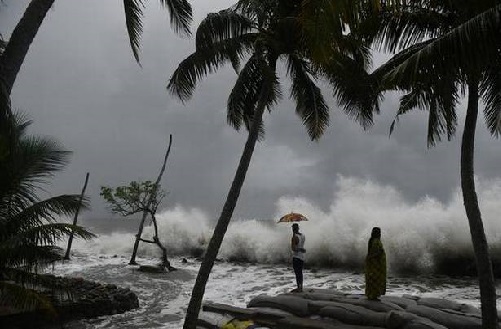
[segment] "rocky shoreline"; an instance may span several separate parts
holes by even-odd
[[[43,294],[49,297],[52,301],[57,313],[57,317],[49,317],[42,311],[37,311],[20,313],[11,311],[9,314],[4,314],[0,316],[0,328],[5,329],[42,328],[57,325],[68,321],[86,318],[92,318],[105,315],[111,315],[125,312],[139,307],[139,301],[137,295],[128,288],[120,288],[113,284],[103,284],[78,278],[59,277],[52,275],[44,275],[44,280],[51,282],[56,289],[50,289],[40,288]]]
[[[220,328],[234,318],[240,321],[250,320],[260,328],[283,329],[399,329],[481,329],[481,314],[479,309],[473,306],[445,299],[433,298],[422,298],[413,295],[393,296],[382,296],[380,301],[367,300],[365,296],[357,294],[347,294],[331,289],[306,289],[301,293],[288,293],[275,296],[261,295],[254,298],[248,303],[247,308],[241,308],[223,304],[208,303],[204,304],[198,323],[199,328],[210,329]],[[225,328],[234,328],[226,324]]]

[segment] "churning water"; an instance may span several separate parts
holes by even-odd
[[[294,288],[294,275],[288,264],[289,255],[290,224],[276,224],[276,218],[291,211],[301,212],[311,220],[301,223],[301,231],[306,234],[307,266],[305,273],[305,286],[319,288],[333,288],[352,293],[362,293],[364,289],[363,264],[371,228],[376,225],[382,228],[382,240],[386,250],[389,270],[388,291],[390,295],[412,294],[447,298],[479,306],[479,294],[476,279],[462,275],[473,270],[471,245],[468,226],[459,192],[455,193],[446,205],[428,197],[414,204],[407,203],[394,188],[356,179],[341,177],[331,207],[324,212],[311,201],[300,198],[281,198],[277,203],[275,219],[232,220],[219,254],[220,261],[216,262],[207,287],[205,300],[243,306],[253,297],[262,293],[271,295],[288,291]],[[136,267],[128,265],[134,237],[132,233],[110,233],[86,242],[78,241],[73,245],[74,254],[71,261],[56,266],[53,270],[55,274],[76,276],[130,288],[140,297],[140,308],[129,313],[73,322],[69,328],[180,328],[200,261],[196,260],[211,236],[211,220],[201,211],[177,206],[158,215],[161,241],[167,246],[172,264],[180,270],[164,274],[147,274],[138,272]],[[478,185],[480,204],[487,236],[495,263],[501,258],[501,222],[498,218],[501,196],[501,180]],[[158,251],[155,246],[141,245],[138,262],[154,264],[158,258]],[[181,262],[182,257],[187,257],[188,263]]]

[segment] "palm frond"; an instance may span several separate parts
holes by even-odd
[[[476,16],[439,37],[422,49],[414,54],[396,68],[393,74],[400,76],[406,76],[411,79],[417,75],[422,74],[423,67],[429,69],[432,65],[431,60],[432,58],[434,63],[438,62],[449,67],[483,70],[492,62],[499,58],[499,49],[501,46],[501,5],[497,5]]]
[[[48,223],[48,224],[32,226],[24,229],[11,237],[4,240],[1,245],[6,244],[10,246],[21,246],[27,242],[33,243],[35,245],[41,245],[46,246],[55,244],[59,241],[73,233],[76,236],[85,239],[90,239],[96,236],[79,226],[66,223]]]
[[[125,16],[126,26],[129,38],[129,42],[135,59],[138,64],[140,64],[140,58],[139,54],[143,29],[143,25],[142,21],[143,17],[144,0],[123,0]],[[163,6],[168,8],[171,25],[176,33],[187,35],[190,35],[190,24],[192,20],[192,10],[191,6],[187,0],[160,0],[160,2]]]
[[[227,101],[227,122],[238,131],[243,123],[248,130],[250,127],[263,82],[263,78],[261,73],[262,58],[257,54],[253,54],[246,63],[244,67],[239,73],[238,77]]]
[[[5,162],[0,162],[0,177],[5,182],[0,189],[0,203],[3,202],[5,196],[9,196],[11,202],[13,197],[28,203],[35,203],[38,199],[36,196],[37,188],[41,184],[45,183],[53,176],[55,172],[62,169],[68,162],[71,152],[63,150],[56,141],[46,138],[27,136],[18,141],[11,149],[8,157]]]
[[[38,309],[42,309],[48,311],[51,315],[55,316],[56,314],[55,310],[50,300],[45,296],[32,289],[28,289],[16,283],[5,281],[0,281],[0,304],[9,305],[17,309],[27,311]]]
[[[252,21],[246,17],[230,9],[226,9],[216,13],[210,13],[199,25],[196,32],[196,49],[199,51],[204,48],[210,48],[215,44],[225,40],[239,37],[244,34],[250,32],[253,28]]]
[[[429,147],[433,146],[439,141],[441,141],[442,136],[446,135],[449,140],[454,136],[457,124],[457,117],[455,109],[459,98],[457,81],[452,75],[439,78],[432,76],[417,82],[412,88],[410,92],[402,97],[400,101],[400,107],[395,118],[390,127],[390,135],[393,131],[396,123],[400,116],[415,108],[429,111],[427,141]]]
[[[187,35],[191,34],[190,30],[190,26],[192,19],[192,8],[190,4],[187,0],[160,0],[161,3],[168,8],[170,17],[171,25],[174,29],[176,33]]]
[[[338,40],[340,40],[346,28],[342,18],[343,9],[339,7],[333,1],[323,0],[304,0],[301,5],[302,7],[300,17],[304,42],[308,44],[313,59],[318,62],[328,62],[333,51],[336,47]]]
[[[38,245],[26,242],[22,244],[6,245],[4,244],[0,245],[0,262],[4,268],[16,268],[28,272],[35,272],[52,264],[57,261],[61,260],[63,257],[63,250],[59,247],[51,245]]]
[[[84,209],[88,207],[89,204],[87,199],[82,199],[82,204],[80,205],[80,195],[60,195],[29,205],[21,204],[12,212],[5,223],[0,222],[0,226],[7,232],[17,232],[25,230],[27,228],[55,221],[56,217],[73,215],[80,207]]]
[[[487,126],[492,135],[499,137],[501,133],[501,63],[499,59],[487,69],[481,82],[479,90],[483,97],[482,97],[485,105],[484,110],[484,115]]]
[[[191,96],[198,80],[207,75],[214,72],[223,65],[234,58],[243,56],[253,45],[257,35],[250,32],[239,37],[225,40],[215,44],[210,48],[205,48],[192,54],[182,61],[174,72],[169,81],[167,88],[173,95],[184,101],[188,100]]]
[[[399,67],[401,64],[406,62],[410,57],[433,41],[433,39],[419,43],[417,43],[408,48],[401,51],[395,55],[386,62],[373,71],[371,75],[379,82],[379,90],[384,91],[396,89],[410,89],[413,82],[413,80],[404,75],[399,75],[395,74],[395,69]]]
[[[265,28],[270,25],[272,18],[273,14],[277,12],[277,8],[278,4],[276,0],[239,0],[231,9],[235,11],[252,20],[256,25],[259,29]]]
[[[322,74],[326,76],[330,82],[333,88],[333,94],[348,116],[356,121],[365,129],[373,124],[373,113],[379,113],[379,102],[382,96],[378,79],[374,76],[369,74],[364,67],[364,63],[361,63],[345,55],[338,53],[329,64],[321,67]]]
[[[134,57],[137,63],[140,63],[139,52],[141,37],[143,29],[142,19],[143,15],[143,11],[144,5],[143,0],[123,0],[125,14],[126,26],[129,38],[130,45],[133,52]]]
[[[430,38],[434,38],[451,29],[457,19],[456,15],[449,12],[444,12],[437,8],[414,8],[411,7],[403,9],[389,9],[381,12],[378,17],[378,29],[374,39],[373,45],[378,49],[382,49],[389,52],[394,52],[400,49],[404,49]]]
[[[276,63],[269,63],[264,59],[260,61],[260,67],[262,74],[262,81],[261,88],[256,106],[258,109],[262,107],[266,108],[270,111],[275,104],[279,101],[281,97],[281,93],[279,81],[275,71],[272,67],[275,67]],[[262,120],[259,120],[259,140],[263,140],[265,131]],[[253,119],[252,122],[255,122]]]
[[[299,115],[307,129],[309,135],[312,140],[318,140],[323,134],[329,123],[329,116],[328,107],[324,100],[320,90],[310,76],[310,70],[307,63],[303,60],[293,55],[288,55],[288,73],[292,80],[291,96],[296,102],[296,113]]]

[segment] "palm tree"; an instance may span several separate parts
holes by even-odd
[[[388,11],[382,11],[378,40],[379,44],[392,51],[404,48],[387,63],[374,72],[375,76],[384,76],[380,89],[396,89],[404,91],[396,118],[415,108],[425,109],[429,111],[428,128],[428,145],[433,146],[444,134],[450,139],[454,135],[457,124],[457,105],[463,91],[468,90],[468,100],[461,149],[461,185],[466,214],[468,219],[479,279],[483,328],[497,328],[496,291],[488,245],[486,238],[474,183],[474,145],[479,99],[483,100],[485,121],[489,130],[493,136],[498,137],[501,131],[501,5],[491,0],[470,1],[415,1],[410,5],[397,8],[392,8]]]
[[[169,91],[183,101],[187,101],[192,95],[198,80],[229,62],[239,74],[227,101],[227,122],[238,131],[243,125],[249,132],[236,173],[221,213],[208,246],[194,285],[184,324],[184,329],[194,329],[209,276],[237,202],[251,159],[257,140],[265,135],[262,119],[265,109],[271,111],[273,106],[281,97],[276,69],[279,60],[284,60],[287,65],[287,73],[292,83],[290,95],[296,101],[296,112],[306,127],[309,137],[313,140],[318,140],[328,125],[329,117],[328,109],[320,90],[315,83],[314,78],[321,68],[310,61],[311,53],[307,45],[300,16],[302,8],[300,0],[241,0],[236,5],[216,13],[211,13],[200,23],[196,33],[196,51],[181,62],[173,74],[168,85]],[[339,39],[337,50],[345,52],[345,56],[359,54],[347,45],[349,37],[338,32]],[[356,116],[363,124],[370,124],[372,120],[372,113]],[[240,71],[240,61],[246,59],[245,65]],[[340,70],[341,64],[335,67]]]
[[[46,182],[57,171],[67,163],[69,152],[62,150],[58,144],[50,139],[27,136],[25,131],[31,122],[18,115],[10,116],[9,124],[11,129],[1,130],[1,136],[5,146],[0,162],[0,306],[7,306],[22,310],[30,310],[37,308],[53,310],[49,300],[34,289],[41,284],[46,286],[50,283],[36,272],[62,258],[63,250],[55,245],[58,241],[74,232],[78,237],[89,238],[94,236],[79,226],[56,222],[58,216],[70,215],[78,209],[80,202],[79,195],[61,195],[41,200],[37,194],[41,184]]]
[[[48,11],[52,6],[55,0],[31,0],[22,18],[18,23],[13,31],[4,51],[0,56],[0,82],[4,84],[9,96],[18,73],[32,43]],[[139,50],[141,33],[142,33],[143,0],[123,0],[125,13],[126,25],[133,54],[139,64]],[[171,23],[176,31],[182,33],[189,34],[189,24],[191,23],[192,15],[191,5],[185,0],[160,0],[161,4],[169,9]]]

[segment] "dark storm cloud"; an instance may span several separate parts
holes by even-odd
[[[192,100],[184,104],[171,97],[165,89],[168,79],[179,62],[195,49],[193,40],[176,36],[169,27],[168,14],[155,0],[148,2],[145,14],[141,56],[142,69],[135,63],[127,39],[121,2],[96,0],[56,0],[32,46],[13,90],[12,99],[15,107],[29,114],[34,121],[31,132],[55,137],[74,153],[71,164],[54,181],[49,193],[76,193],[80,190],[86,171],[91,173],[88,190],[92,198],[93,211],[83,214],[88,217],[110,217],[99,196],[99,188],[103,185],[117,186],[133,180],[155,179],[166,148],[169,134],[173,134],[173,148],[162,184],[170,193],[165,203],[166,208],[179,203],[186,207],[199,207],[215,218],[219,214],[234,174],[246,137],[245,132],[235,132],[226,123],[225,106],[228,94],[236,76],[229,67],[204,79],[199,85]],[[276,201],[282,196],[302,196],[327,209],[332,201],[337,175],[360,177],[395,186],[408,199],[417,200],[427,195],[446,201],[459,183],[459,143],[462,124],[454,141],[445,141],[430,149],[426,148],[426,114],[418,111],[402,118],[391,138],[387,137],[397,106],[397,95],[388,95],[372,129],[364,131],[337,107],[328,88],[324,86],[324,94],[331,108],[331,124],[320,142],[311,142],[300,120],[296,115],[293,102],[288,99],[288,83],[283,83],[283,99],[270,115],[265,116],[266,139],[258,145],[235,214],[236,218],[269,218],[274,215]],[[491,138],[479,121],[476,171],[483,178],[497,177],[500,160],[499,142]],[[7,38],[29,1],[6,1],[0,12],[0,31]],[[209,12],[226,7],[232,1],[200,1],[193,2],[197,23]]]

